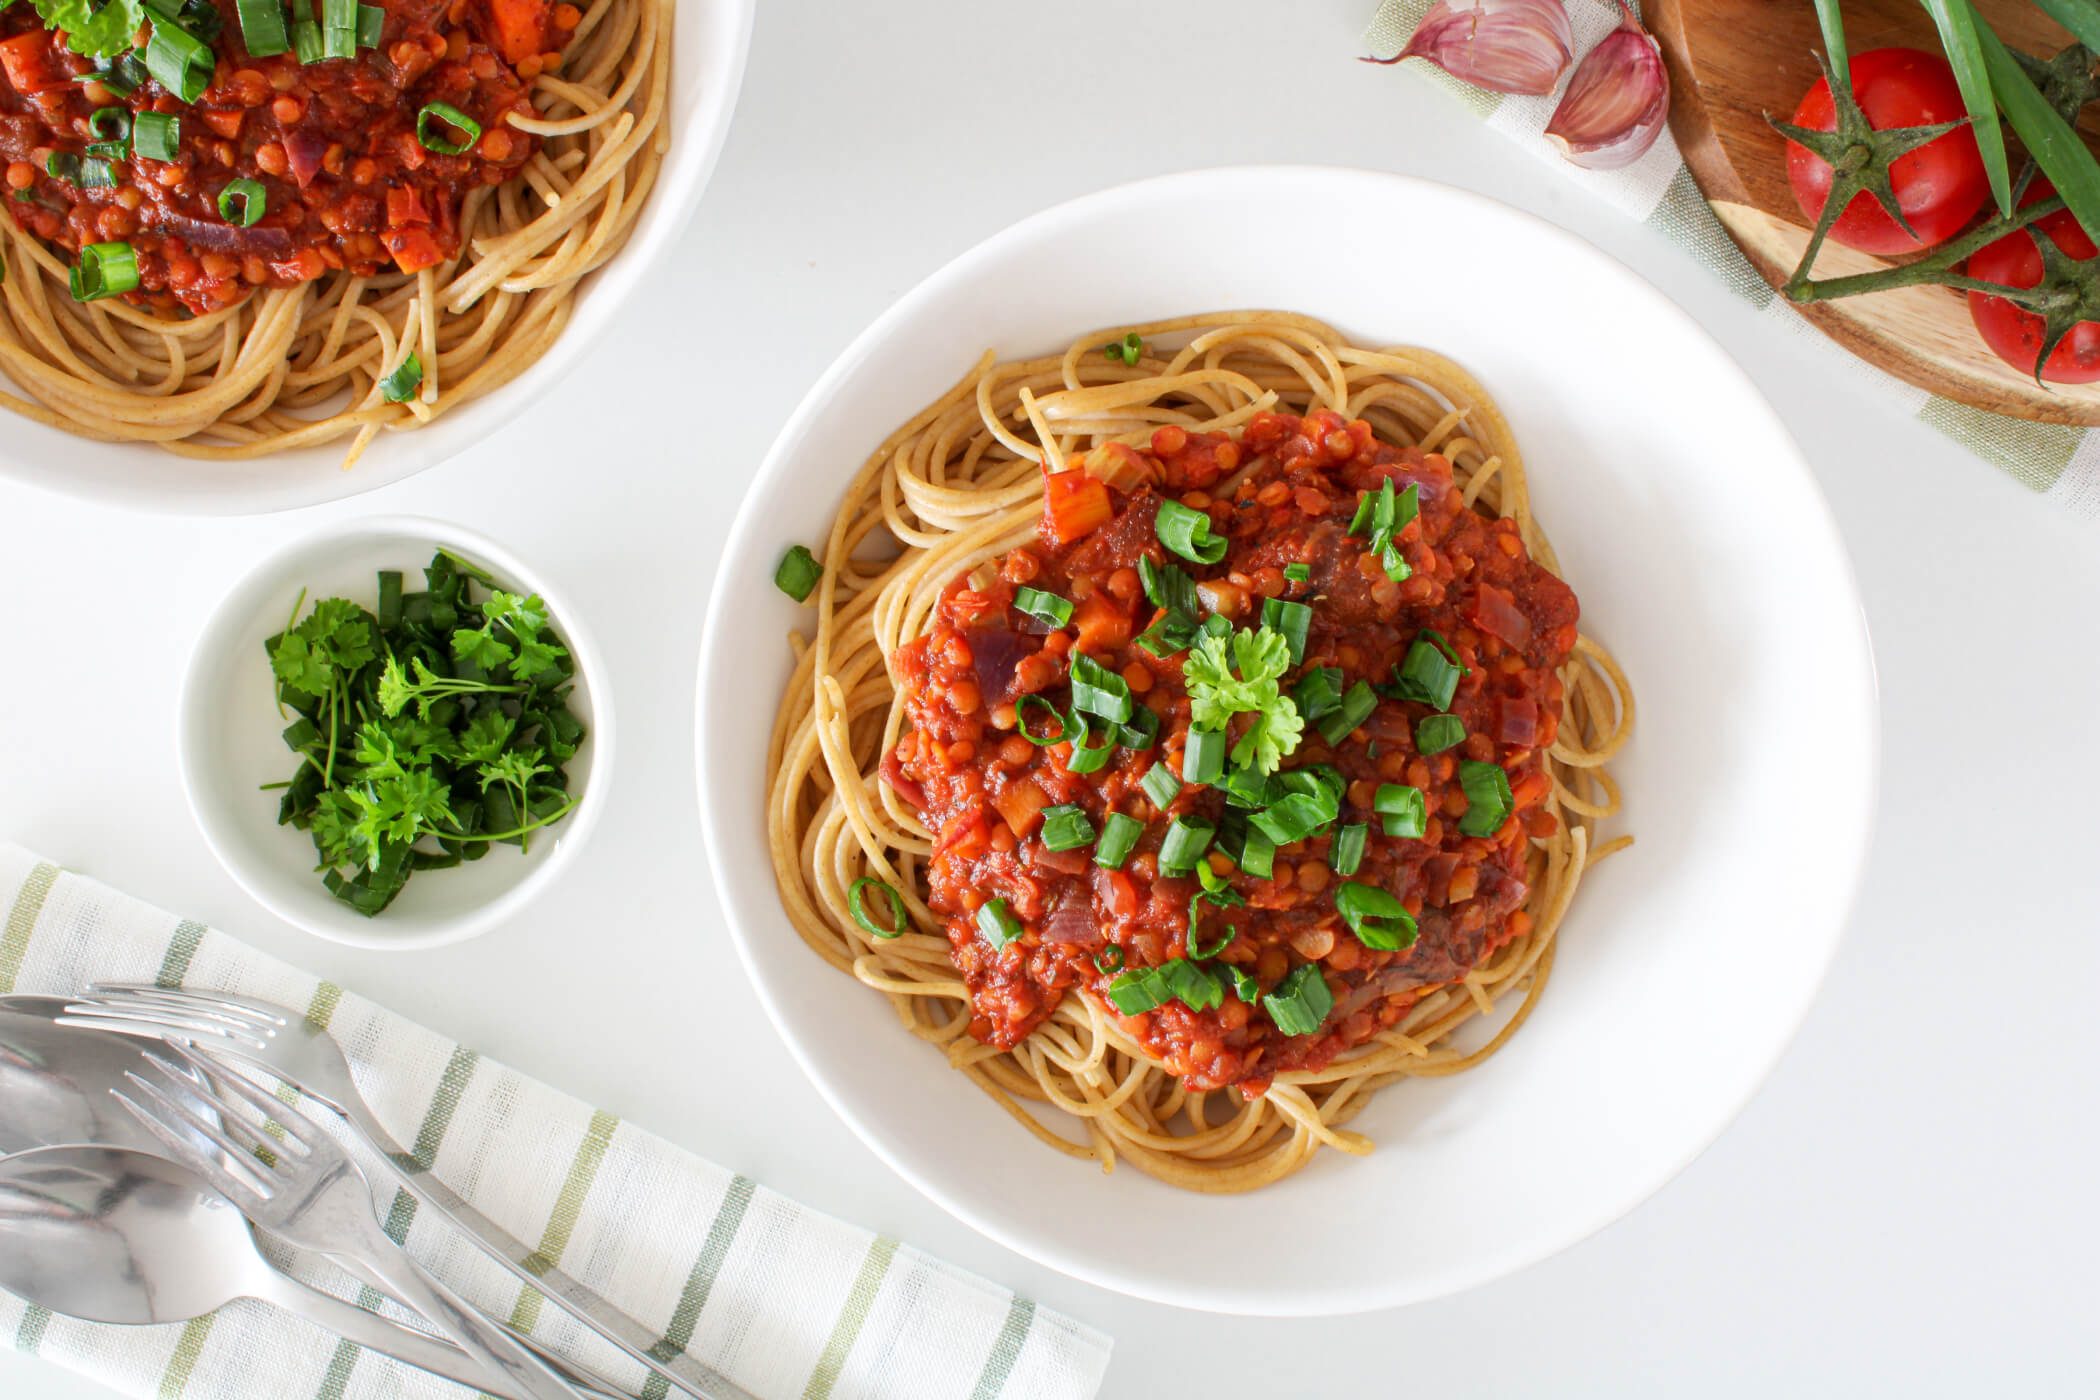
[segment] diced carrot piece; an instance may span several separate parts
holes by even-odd
[[[54,44],[54,36],[42,30],[33,30],[0,43],[0,65],[16,92],[27,95],[65,88],[71,79],[59,63]]]
[[[1101,652],[1125,645],[1131,636],[1132,620],[1125,607],[1104,589],[1098,589],[1076,606],[1073,621],[1077,629],[1077,649],[1091,652]]]
[[[488,7],[499,51],[508,63],[515,65],[530,57],[536,57],[548,48],[549,20],[552,7],[550,0],[489,0]]]
[[[1040,813],[1049,803],[1049,797],[1038,783],[1034,774],[1029,774],[1010,784],[991,800],[1016,837],[1024,838],[1032,833],[1040,819]]]
[[[1113,503],[1107,487],[1081,470],[1052,474],[1045,471],[1043,537],[1054,548],[1068,546],[1108,522],[1113,514]]]
[[[220,136],[230,140],[236,138],[240,135],[245,113],[239,110],[229,111],[200,110],[199,115],[204,124]]]
[[[420,228],[391,229],[381,236],[402,272],[411,273],[436,264],[443,259],[442,251],[429,232]]]
[[[399,228],[410,225],[428,225],[432,219],[417,189],[403,185],[394,185],[387,190],[388,226]]]

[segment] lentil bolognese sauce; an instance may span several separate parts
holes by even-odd
[[[35,402],[4,395],[9,406],[87,437],[155,440],[192,455],[245,455],[348,436],[353,459],[381,428],[411,426],[515,376],[561,331],[576,282],[619,248],[650,188],[664,148],[671,0],[63,0],[10,0],[0,6],[0,163],[8,189],[0,366]]]
[[[891,997],[902,1017],[1047,1142],[1110,1166],[1119,1155],[1173,1184],[1211,1191],[1247,1190],[1297,1170],[1323,1146],[1370,1150],[1345,1124],[1384,1082],[1469,1068],[1495,1050],[1530,1012],[1551,970],[1554,936],[1585,868],[1631,839],[1593,840],[1619,798],[1604,764],[1630,737],[1634,707],[1624,673],[1578,629],[1579,607],[1530,511],[1520,457],[1494,404],[1455,364],[1422,350],[1363,350],[1304,317],[1237,312],[1099,333],[1046,360],[981,364],[960,386],[893,436],[859,475],[819,560],[797,547],[778,581],[819,608],[775,731],[771,835],[787,908],[817,951]],[[1037,1101],[1078,1116],[1086,1143],[1055,1132],[1017,1101]],[[1515,994],[1515,1012],[1490,1025],[1496,998]]]

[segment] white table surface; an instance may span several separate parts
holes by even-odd
[[[2027,493],[1917,424],[1855,399],[1790,359],[1788,344],[1685,255],[1512,150],[1415,75],[1352,61],[1373,0],[1071,0],[1026,6],[967,0],[765,0],[737,124],[677,267],[548,402],[449,466],[339,506],[242,521],[131,516],[0,485],[0,833],[141,896],[221,926],[796,1197],[959,1261],[1117,1335],[1105,1396],[1329,1396],[1361,1389],[1429,1395],[2089,1395],[2100,1382],[2094,1172],[2099,990],[2100,530]],[[1498,1284],[1402,1311],[1312,1323],[1232,1320],[1139,1303],[1062,1278],[975,1236],[878,1164],[779,1052],[713,910],[693,798],[690,716],[700,609],[740,486],[809,382],[883,306],[955,253],[1047,203],[1152,173],[1247,161],[1325,162],[1401,170],[1478,189],[1559,222],[1640,269],[1720,337],[1781,409],[1832,503],[1858,570],[1878,657],[1885,723],[1882,814],[1858,911],[1821,999],[1767,1087],[1716,1145],[1657,1197],[1590,1241]],[[429,513],[487,529],[562,583],[589,617],[607,657],[624,727],[613,805],[576,866],[519,925],[453,950],[391,957],[324,945],[266,916],[219,870],[191,822],[178,786],[172,730],[178,679],[192,637],[218,594],[274,543],[326,520],[383,510]],[[81,1400],[107,1393],[41,1362],[0,1353],[0,1397]],[[1773,870],[1765,896],[1775,922],[1787,918],[1787,874]]]

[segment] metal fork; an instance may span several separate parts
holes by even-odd
[[[683,1353],[665,1357],[659,1338],[601,1296],[539,1256],[536,1251],[481,1214],[401,1147],[371,1110],[336,1039],[298,1013],[272,1003],[238,995],[125,984],[95,984],[88,997],[70,1002],[61,1023],[193,1045],[211,1054],[260,1067],[339,1114],[384,1158],[395,1185],[473,1237],[520,1282],[536,1289],[586,1327],[677,1389],[706,1400],[757,1400],[749,1391]]]
[[[583,1400],[579,1393],[543,1361],[415,1263],[380,1227],[367,1178],[345,1149],[307,1115],[231,1073],[217,1073],[193,1051],[171,1043],[168,1056],[149,1052],[145,1057],[166,1079],[164,1086],[134,1072],[125,1075],[140,1099],[111,1090],[172,1154],[173,1159],[198,1172],[258,1226],[294,1246],[357,1262],[530,1400]],[[274,1123],[285,1132],[281,1141],[263,1132],[263,1123]],[[200,1149],[196,1137],[211,1143],[223,1157]]]

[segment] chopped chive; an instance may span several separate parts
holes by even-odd
[[[1458,828],[1462,834],[1473,837],[1488,837],[1498,832],[1514,810],[1513,797],[1507,774],[1498,764],[1461,760],[1459,764],[1461,783],[1469,802],[1468,811],[1459,819]]]
[[[1139,840],[1143,831],[1143,823],[1131,816],[1121,813],[1111,813],[1105,818],[1100,837],[1096,844],[1095,863],[1110,869],[1120,869]]]
[[[1112,944],[1095,955],[1093,961],[1096,968],[1103,976],[1111,976],[1123,970],[1127,960],[1124,950],[1119,946]]]
[[[1320,733],[1330,746],[1339,744],[1369,717],[1376,708],[1378,696],[1367,682],[1359,680],[1343,695],[1339,708],[1318,722]]]
[[[1048,851],[1061,851],[1075,849],[1089,844],[1095,840],[1095,828],[1081,806],[1068,804],[1044,809],[1041,814],[1043,821],[1039,838]]]
[[[1372,809],[1382,817],[1384,834],[1395,837],[1420,838],[1426,830],[1426,800],[1422,790],[1410,786],[1383,784],[1377,788]]]
[[[1024,928],[1011,912],[1007,901],[1004,897],[992,899],[980,906],[975,921],[980,934],[997,950],[1002,952],[1025,932]]]
[[[1164,811],[1180,793],[1183,783],[1166,764],[1156,762],[1148,770],[1139,783],[1141,789],[1157,808]]]
[[[1134,702],[1129,685],[1122,677],[1084,654],[1075,652],[1071,661],[1070,680],[1073,708],[1080,713],[1094,715],[1113,722],[1128,722],[1132,718]]]
[[[1306,603],[1271,598],[1264,600],[1262,610],[1262,624],[1282,635],[1288,644],[1290,661],[1294,667],[1304,660],[1312,610]]]
[[[809,549],[798,543],[788,549],[777,566],[774,581],[778,588],[799,603],[807,600],[823,573],[823,569]]]
[[[1287,1035],[1311,1034],[1317,1030],[1332,1009],[1333,999],[1316,964],[1307,963],[1291,970],[1273,992],[1262,999],[1262,1005],[1276,1026]]]
[[[1207,786],[1216,782],[1223,775],[1228,742],[1224,731],[1192,728],[1188,731],[1182,769],[1183,780],[1196,786]]]
[[[849,891],[849,909],[858,926],[872,936],[885,939],[900,937],[909,930],[905,904],[897,890],[885,882],[869,877],[862,877],[854,882]],[[878,925],[867,911],[864,901],[869,888],[877,889],[889,900],[890,920],[888,925]]]
[[[1215,835],[1215,825],[1203,818],[1177,816],[1170,823],[1165,834],[1159,857],[1159,867],[1164,874],[1185,874],[1192,870]]]
[[[1171,500],[1160,502],[1155,528],[1159,539],[1172,552],[1196,563],[1214,564],[1223,559],[1229,542],[1222,537],[1214,536],[1209,515]]]
[[[1295,582],[1309,582],[1311,575],[1310,565],[1301,562],[1286,566],[1283,571],[1283,576],[1288,580]]]
[[[1143,352],[1143,340],[1134,332],[1128,334],[1120,340],[1106,344],[1101,349],[1106,357],[1119,361],[1128,367],[1136,367]]]
[[[412,351],[380,384],[383,400],[393,403],[407,402],[418,394],[422,388],[423,367],[418,353]],[[780,579],[776,573],[776,584]]]
[[[1330,864],[1336,873],[1345,877],[1355,874],[1360,867],[1366,846],[1368,825],[1364,823],[1352,823],[1341,826],[1335,833],[1330,850]]]
[[[1073,603],[1055,594],[1026,586],[1015,589],[1014,607],[1054,629],[1061,628],[1069,623],[1073,610]]]
[[[1425,755],[1433,755],[1447,750],[1463,742],[1465,735],[1463,722],[1451,714],[1437,714],[1426,717],[1418,723],[1416,733],[1418,751]]]
[[[1351,930],[1366,947],[1386,951],[1398,951],[1412,946],[1417,936],[1417,923],[1400,901],[1385,890],[1366,884],[1350,882],[1336,887],[1334,894],[1336,908]]]

